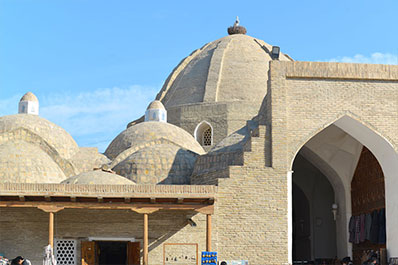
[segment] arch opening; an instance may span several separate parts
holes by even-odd
[[[213,129],[210,123],[206,122],[207,121],[203,121],[199,124],[198,124],[195,130],[194,135],[195,139],[200,143],[200,145],[204,147],[208,147],[213,145]]]
[[[368,150],[374,156],[374,160],[379,164],[384,177],[385,199],[386,232],[387,238],[386,243],[387,253],[391,256],[398,256],[398,229],[392,220],[397,220],[398,216],[398,207],[393,202],[398,200],[398,194],[394,191],[398,186],[398,155],[390,141],[360,122],[348,116],[344,116],[312,137],[298,150],[291,164],[294,172],[292,177],[294,186],[296,171],[294,167],[297,158],[303,157],[321,171],[329,181],[335,192],[335,201],[338,206],[338,212],[335,224],[337,244],[337,257],[352,256],[353,245],[349,241],[349,234],[348,225],[354,210],[351,203],[358,199],[356,194],[352,194],[351,191],[354,174],[357,174],[360,159],[363,155],[363,150]],[[290,209],[291,215],[294,209]],[[289,204],[294,207],[294,203]]]

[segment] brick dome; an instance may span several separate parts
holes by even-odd
[[[166,108],[189,104],[205,102],[220,102],[243,101],[254,102],[259,108],[267,90],[267,86],[269,62],[272,60],[270,53],[272,46],[261,40],[242,34],[236,34],[227,36],[207,44],[200,48],[184,59],[180,63],[169,76],[156,98],[162,102]],[[279,59],[282,61],[289,61],[293,59],[281,53]]]

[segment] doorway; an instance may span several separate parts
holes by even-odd
[[[98,247],[97,246],[98,255],[97,253],[98,261],[98,265],[125,265],[127,260],[127,242],[121,242],[103,241],[99,241],[98,243],[97,241]]]
[[[81,244],[81,249],[82,265],[140,265],[140,242],[116,241],[82,241]]]

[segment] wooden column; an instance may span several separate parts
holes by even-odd
[[[143,250],[143,263],[144,265],[148,265],[148,215],[146,212],[144,215],[144,234],[143,239],[144,243]]]
[[[59,211],[65,208],[63,207],[57,206],[55,205],[48,204],[44,205],[38,205],[37,208],[45,212],[49,213],[49,232],[48,236],[49,240],[48,241],[52,248],[54,248],[54,214]]]
[[[54,212],[49,212],[49,244],[53,250],[54,247]]]
[[[211,214],[207,214],[206,217],[206,251],[211,251]]]

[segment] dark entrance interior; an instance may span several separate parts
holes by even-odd
[[[127,255],[126,257],[127,249],[127,242],[109,241],[98,241],[98,264],[101,265],[123,265],[127,264]]]

